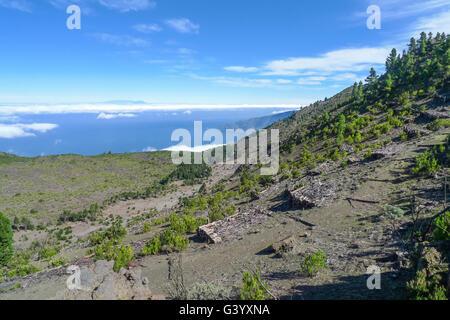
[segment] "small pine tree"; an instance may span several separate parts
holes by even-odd
[[[5,266],[10,260],[13,254],[14,249],[12,245],[13,241],[13,232],[11,226],[10,220],[0,212],[0,266]]]

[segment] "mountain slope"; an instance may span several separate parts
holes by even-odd
[[[190,176],[200,170],[203,181],[159,198],[169,199],[160,209],[139,211],[155,199],[125,200],[101,213],[98,218],[108,231],[95,232],[83,239],[81,248],[75,243],[62,249],[58,256],[71,261],[90,251],[83,263],[92,264],[94,259],[108,259],[120,262],[137,259],[153,293],[175,298],[239,298],[244,272],[258,270],[273,296],[284,299],[448,299],[449,245],[450,216],[447,212],[445,177],[449,174],[450,136],[449,74],[450,37],[440,34],[433,37],[422,34],[419,40],[411,40],[410,49],[399,56],[394,49],[386,62],[386,73],[378,77],[373,69],[364,84],[360,82],[325,101],[319,101],[270,126],[280,129],[281,153],[280,171],[274,176],[260,176],[260,165],[214,165],[211,176],[204,178],[203,164],[194,170],[179,166],[174,177],[185,176],[190,181],[198,182]],[[0,287],[13,290],[0,294],[0,298],[50,296],[47,290],[50,276],[55,283],[65,277],[51,272],[48,277],[37,275],[33,278],[9,278]],[[370,266],[380,268],[382,290],[367,290],[367,272]],[[188,288],[174,292],[166,287],[168,277],[176,288]],[[208,243],[197,231],[200,226],[206,235],[213,230]],[[64,222],[52,232],[64,231],[70,224]],[[183,259],[173,268],[179,252],[183,252]],[[326,269],[316,261],[325,256]],[[36,248],[30,247],[24,252],[36,255]],[[318,273],[308,271],[308,266],[317,267]],[[181,181],[167,181],[173,185],[182,185]],[[185,280],[182,286],[177,286],[176,279]],[[8,265],[5,269],[10,272],[17,266]],[[17,289],[17,283],[27,284]],[[131,251],[132,257],[123,254]]]

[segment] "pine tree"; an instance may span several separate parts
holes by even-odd
[[[0,267],[7,265],[11,258],[13,254],[13,245],[12,247],[13,239],[13,232],[11,227],[10,220],[0,212]]]
[[[388,72],[392,71],[395,67],[397,59],[397,51],[394,47],[391,52],[388,58],[387,57],[386,66],[386,71]]]
[[[369,75],[366,79],[366,82],[370,85],[374,83],[377,79],[377,74],[374,68],[373,67],[370,69],[370,73]]]

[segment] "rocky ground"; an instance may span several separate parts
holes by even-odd
[[[190,236],[191,244],[182,254],[182,269],[186,288],[207,281],[215,281],[223,286],[225,295],[236,299],[244,270],[258,269],[276,297],[283,299],[405,299],[405,284],[411,275],[407,266],[408,244],[396,237],[394,226],[381,215],[381,206],[389,202],[401,207],[408,200],[412,190],[422,190],[422,201],[431,208],[439,206],[442,195],[429,196],[430,181],[411,181],[410,176],[411,161],[423,147],[439,140],[440,136],[432,135],[422,139],[405,143],[400,151],[372,160],[356,159],[344,169],[337,163],[328,166],[318,175],[313,172],[297,181],[287,180],[275,184],[260,194],[257,200],[245,200],[240,203],[238,215],[248,212],[260,212],[254,208],[264,208],[260,213],[264,218],[255,217],[233,229],[233,222],[216,230],[220,235],[220,241],[206,241],[195,234]],[[71,292],[67,290],[66,283],[69,276],[66,269],[68,265],[0,284],[0,299],[63,299],[163,298],[169,296],[172,276],[169,266],[178,254],[152,256],[139,259],[120,274],[99,272],[97,263],[91,258],[81,259],[86,254],[82,244],[65,249],[65,255],[72,258],[71,262],[87,272],[92,289],[86,292]],[[173,194],[168,194],[158,199],[136,200],[119,203],[105,210],[105,215],[120,215],[126,219],[131,218],[139,211],[156,208],[161,216],[166,216],[182,196],[189,196],[200,187],[181,187]],[[303,179],[314,179],[322,181],[322,185],[332,185],[333,191],[320,194],[322,200],[320,205],[303,207],[293,201],[288,189]],[[327,263],[329,267],[313,278],[307,277],[299,272],[300,263],[305,254],[322,250],[327,256]],[[368,267],[374,265],[381,269],[381,290],[369,290],[366,284]],[[216,167],[208,187],[231,177],[236,168]],[[126,240],[136,248],[141,247],[150,236],[130,233]],[[87,224],[84,229],[73,229],[80,235],[96,230]],[[411,222],[411,217],[405,216],[398,226]],[[133,291],[133,284],[138,284],[138,294]],[[144,282],[151,294],[140,286]],[[133,279],[120,285],[121,279]],[[114,284],[115,290],[106,290]],[[314,191],[308,195],[314,198]],[[22,286],[14,288],[19,282]]]

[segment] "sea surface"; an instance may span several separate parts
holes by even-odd
[[[33,124],[53,124],[58,126],[50,130],[42,130],[28,131],[30,135],[11,138],[0,138],[0,151],[30,157],[47,155],[66,154],[97,155],[108,152],[121,153],[161,150],[179,144],[171,140],[172,132],[176,129],[187,129],[193,136],[194,121],[202,121],[203,131],[210,128],[216,128],[224,132],[228,123],[232,129],[234,124],[239,121],[273,115],[280,113],[280,108],[243,108],[241,109],[154,111],[149,111],[112,118],[104,117],[97,113],[59,114],[48,114],[18,115],[12,120],[0,119],[0,125]]]

